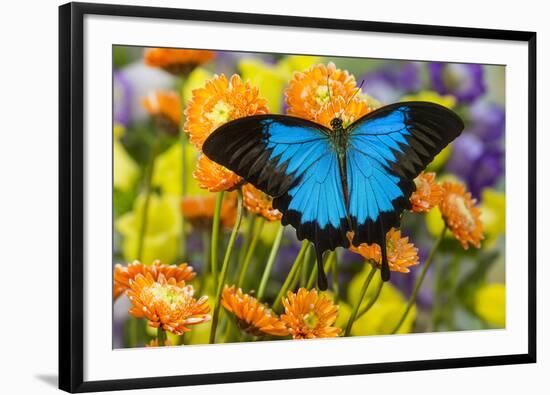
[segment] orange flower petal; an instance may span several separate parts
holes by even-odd
[[[466,192],[465,188],[462,184],[454,182],[445,182],[443,185],[443,196],[439,206],[444,220],[456,239],[459,241],[464,249],[468,249],[469,245],[480,248],[481,242],[484,237],[483,232],[483,224],[480,217],[481,213],[480,209],[475,206],[476,201],[469,192]]]
[[[177,134],[179,131],[182,112],[181,107],[181,102],[179,97],[175,92],[158,90],[143,98],[142,103],[143,106],[149,114],[154,118],[156,123],[161,129],[165,130],[171,134]]]
[[[204,50],[176,49],[163,48],[148,48],[144,54],[144,61],[148,66],[161,68],[175,75],[187,76],[195,67],[213,60],[215,56],[215,52]]]
[[[297,293],[288,292],[287,297],[283,299],[283,305],[285,309],[285,313],[280,318],[286,325],[290,334],[296,339],[305,339],[335,337],[341,332],[340,328],[333,326],[336,320],[338,311],[338,306],[333,304],[332,301],[323,295],[318,295],[316,288],[309,291],[301,287]]]
[[[273,199],[268,195],[259,190],[252,185],[248,183],[242,186],[243,200],[243,205],[251,212],[262,216],[269,221],[276,221],[282,219],[282,213],[276,209],[273,208],[272,203]]]
[[[388,259],[388,263],[391,271],[405,273],[410,272],[409,267],[419,264],[418,249],[410,242],[408,237],[402,237],[400,230],[390,229],[386,236],[386,240]],[[362,256],[366,259],[375,262],[379,267],[381,264],[381,247],[377,244],[368,244],[364,243],[358,246],[354,246],[350,244],[349,250]],[[353,238],[353,232],[348,232],[348,236],[350,243]]]
[[[412,206],[411,211],[420,213],[421,212],[427,212],[440,203],[443,196],[443,187],[435,182],[435,173],[429,172],[422,172],[414,181],[417,189],[411,194],[410,201]]]
[[[236,317],[239,328],[245,332],[254,336],[261,336],[268,334],[275,336],[287,336],[288,332],[283,322],[270,310],[265,306],[249,295],[244,293],[241,289],[235,289],[235,286],[229,287],[225,285],[222,295],[221,303],[225,309]]]
[[[191,330],[188,326],[199,324],[210,320],[207,298],[203,297],[197,300],[193,297],[194,291],[192,286],[176,282],[175,278],[167,279],[161,272],[156,281],[151,273],[146,273],[146,277],[139,273],[135,280],[130,280],[130,288],[126,293],[133,306],[129,309],[129,313],[137,318],[147,318],[149,326],[162,329],[177,335],[181,335]]]

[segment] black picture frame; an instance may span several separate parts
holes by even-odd
[[[69,3],[59,7],[59,388],[69,392],[82,392],[256,381],[389,372],[515,364],[536,362],[536,32],[437,26],[271,15],[151,7],[80,3]],[[84,146],[83,123],[83,53],[84,49],[83,22],[86,14],[198,21],[314,28],[469,38],[528,42],[528,184],[528,217],[529,247],[527,268],[528,272],[528,352],[523,354],[352,365],[257,371],[141,378],[99,381],[84,381],[83,318],[83,300],[84,278],[83,264],[84,206],[84,173],[83,162]]]

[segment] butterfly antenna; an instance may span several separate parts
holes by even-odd
[[[328,283],[326,274],[324,270],[323,261],[323,253],[324,252],[317,248],[316,247],[317,263],[318,272],[317,277],[317,283],[319,290],[324,291],[328,288]]]
[[[333,117],[335,117],[336,114],[334,108],[330,91],[330,82],[329,84],[330,78],[330,73],[331,72],[327,73],[327,89],[329,98],[329,102],[333,113]]]
[[[362,80],[360,85],[359,86],[353,94],[348,100],[344,109],[344,110],[348,108],[347,107],[351,102],[356,95],[360,92],[364,83],[364,80]]]

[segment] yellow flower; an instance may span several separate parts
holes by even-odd
[[[287,114],[315,121],[317,117],[317,113],[326,106],[330,105],[331,101],[340,96],[346,101],[350,98],[357,92],[355,77],[344,70],[338,69],[332,62],[327,65],[319,64],[310,68],[304,72],[296,72],[290,82],[285,92],[285,99],[288,106]]]
[[[189,326],[209,321],[211,317],[207,314],[209,310],[206,295],[197,300],[193,297],[194,291],[192,286],[182,286],[176,282],[175,278],[166,279],[161,273],[156,281],[151,274],[147,272],[146,276],[138,274],[134,280],[130,280],[130,288],[126,293],[133,306],[129,309],[129,313],[136,318],[147,318],[149,326],[162,329],[177,335],[190,331]]]
[[[211,229],[213,216],[215,209],[216,196],[212,194],[205,196],[187,196],[181,199],[181,210],[184,218],[192,224],[194,228]],[[234,224],[236,219],[237,213],[236,207],[237,203],[237,197],[236,192],[231,192],[224,195],[220,215],[221,224],[227,228],[231,228]]]
[[[198,67],[190,73],[184,84],[182,88],[182,92],[184,104],[187,105],[193,94],[192,92],[196,89],[202,88],[208,80],[213,79],[213,74],[209,71],[202,67]]]
[[[454,96],[450,95],[440,95],[433,91],[421,91],[416,94],[404,96],[400,101],[406,102],[407,101],[425,101],[434,103],[439,104],[446,107],[450,109],[454,108],[456,104],[456,100]]]
[[[147,215],[147,224],[141,260],[145,262],[151,262],[157,260],[168,263],[172,263],[178,255],[179,245],[179,239],[182,227],[178,201],[178,197],[151,194]],[[118,218],[115,223],[115,228],[123,236],[122,249],[124,260],[131,262],[137,258],[140,231],[143,218],[143,209],[145,201],[145,195],[141,194],[136,199],[132,210]]]
[[[248,80],[254,85],[258,87],[261,95],[267,99],[268,105],[272,112],[277,113],[281,113],[282,101],[282,93],[285,86],[292,76],[293,71],[302,71],[318,62],[320,58],[309,56],[286,56],[280,61],[273,65],[257,59],[251,58],[247,58],[240,61],[238,65],[239,69],[244,80]]]
[[[333,304],[331,300],[323,295],[318,295],[316,288],[309,291],[301,287],[297,293],[288,292],[287,297],[283,299],[283,304],[286,312],[281,316],[281,320],[286,324],[289,332],[294,339],[307,339],[318,338],[337,337],[342,330],[334,325],[338,312],[338,306]]]
[[[268,113],[267,101],[259,96],[258,88],[253,86],[249,82],[244,83],[238,75],[233,75],[229,80],[222,74],[206,82],[205,87],[193,90],[193,95],[185,111],[186,115],[185,130],[189,135],[191,142],[199,149],[210,134],[220,126],[232,120],[252,115]]]
[[[380,335],[391,334],[402,315],[406,307],[407,301],[397,288],[396,288],[389,282],[385,282],[377,300],[367,312],[355,321],[351,334],[355,336]],[[349,285],[347,294],[349,303],[354,306],[357,302],[361,289],[370,269],[366,265],[364,270],[353,278]],[[364,308],[375,295],[377,289],[382,281],[379,275],[375,275],[372,280],[365,297],[361,305],[360,311]],[[411,332],[416,318],[416,306],[413,306],[409,312],[403,324],[397,333],[402,334]],[[342,316],[337,322],[340,327],[345,327],[348,318],[351,313],[351,308],[342,304],[341,312]]]
[[[485,321],[497,327],[504,328],[506,325],[506,292],[504,284],[494,283],[496,284],[488,284],[481,287],[477,290],[474,299],[474,310],[479,317]]]
[[[401,237],[401,231],[393,228],[386,234],[386,240],[388,260],[389,267],[391,271],[406,273],[410,272],[409,267],[419,264],[418,249],[411,243],[409,243],[409,237]],[[381,247],[377,244],[373,244],[369,245],[364,243],[356,247],[350,244],[349,250],[363,256],[365,259],[373,261],[379,266],[381,266]],[[348,236],[350,243],[353,238],[353,233],[348,231]]]
[[[486,237],[485,246],[492,246],[497,241],[499,237],[505,233],[506,223],[506,207],[505,194],[501,192],[498,192],[492,189],[486,189],[482,191],[481,218]]]
[[[243,293],[241,289],[235,289],[235,286],[228,287],[226,284],[223,291],[221,303],[226,310],[234,315],[237,320],[237,325],[240,329],[249,334],[255,336],[264,336],[266,333],[274,336],[288,336],[288,331],[283,322],[266,306],[247,294]]]
[[[175,49],[165,48],[148,48],[144,54],[144,61],[148,66],[161,68],[175,75],[186,76],[194,69],[198,66],[211,61],[215,56],[215,52],[206,50]]]
[[[177,143],[169,148],[156,158],[152,180],[153,186],[160,188],[163,194],[170,194],[178,197],[182,195],[182,145]],[[199,195],[203,196],[208,194],[208,192],[200,188],[197,182],[192,176],[192,171],[187,171],[186,178],[187,194],[191,196]],[[185,148],[186,168],[191,169],[195,166],[197,159],[197,150],[192,146],[186,143]]]
[[[185,282],[192,280],[196,275],[193,269],[194,268],[186,263],[178,265],[166,265],[157,260],[150,265],[145,265],[137,261],[130,263],[126,266],[118,264],[115,265],[114,276],[114,299],[118,298],[123,292],[130,288],[130,280],[134,280],[140,274],[144,276],[148,273],[152,275],[153,279],[157,280],[161,274],[167,279],[174,278],[176,282],[185,285]]]
[[[431,209],[439,204],[443,196],[443,189],[439,184],[435,182],[435,173],[427,172],[428,173],[423,172],[414,180],[416,187],[416,189],[410,197],[410,201],[412,205],[411,211],[416,212],[429,212]]]
[[[154,120],[158,128],[165,131],[169,134],[176,135],[179,133],[182,110],[179,96],[176,92],[159,90],[149,94],[147,97],[142,98],[142,105],[149,114]]]
[[[269,108],[275,113],[281,112],[282,98],[282,92],[288,80],[288,76],[286,72],[275,65],[269,65],[260,60],[252,58],[248,58],[240,61],[238,65],[240,71],[243,79],[258,87],[261,95],[266,98]]]
[[[476,200],[472,198],[470,193],[465,191],[465,187],[461,183],[447,181],[443,183],[444,194],[439,206],[443,218],[447,226],[452,232],[454,236],[461,244],[464,249],[468,249],[469,244],[480,249],[480,243],[483,238],[483,225],[480,218],[481,214],[479,208],[475,206]]]
[[[113,164],[114,168],[113,173],[113,187],[121,191],[126,192],[131,190],[139,177],[139,166],[127,152],[119,140],[119,139],[124,133],[124,128],[120,125],[115,125],[114,129],[113,156]]]
[[[242,188],[243,198],[243,206],[251,212],[262,216],[269,221],[279,221],[282,217],[282,213],[272,207],[272,198],[268,195],[259,190],[250,184],[246,183]]]

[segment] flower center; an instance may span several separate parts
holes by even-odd
[[[229,120],[230,115],[233,109],[234,108],[223,100],[219,100],[214,106],[210,112],[206,114],[206,118],[212,122],[217,125],[225,123]]]
[[[165,303],[170,306],[175,306],[184,304],[187,298],[184,291],[182,289],[175,287],[171,285],[166,285],[156,284],[150,288],[150,292],[154,299],[161,301]]]
[[[451,198],[452,203],[455,207],[455,209],[459,212],[461,216],[464,220],[469,230],[471,230],[475,227],[475,223],[474,219],[471,214],[471,212],[466,205],[464,199],[459,196],[453,195]]]
[[[304,322],[307,327],[312,330],[316,328],[319,322],[319,319],[317,315],[314,311],[312,311],[304,315]]]
[[[315,94],[315,98],[317,102],[323,104],[323,103],[327,103],[330,99],[329,90],[328,91],[328,86],[324,85],[321,85],[317,87]]]

